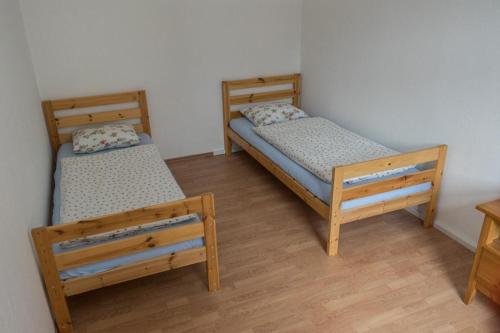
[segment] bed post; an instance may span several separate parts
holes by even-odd
[[[341,206],[342,196],[344,177],[344,171],[342,166],[332,168],[332,184],[330,206],[328,222],[328,226],[329,230],[327,244],[327,252],[329,256],[335,256],[338,254],[339,240],[340,227],[341,217]]]
[[[436,209],[438,196],[441,184],[442,175],[443,175],[445,161],[447,150],[447,145],[440,145],[439,148],[438,159],[437,159],[435,168],[436,170],[432,184],[433,185],[432,190],[431,199],[427,205],[424,222],[424,227],[429,228],[433,226],[434,221],[436,213]]]
[[[301,106],[301,74],[299,73],[295,74],[294,75],[293,84],[293,88],[295,92],[294,94],[293,101],[294,102],[292,102],[295,107],[300,108]]]
[[[224,144],[225,156],[230,159],[232,152],[232,142],[228,135],[228,131],[229,125],[231,119],[230,115],[229,94],[229,86],[227,81],[222,81],[222,91],[223,113],[223,118],[224,140]]]
[[[52,245],[49,240],[47,229],[43,227],[32,229],[32,234],[39,260],[40,266],[47,292],[52,313],[55,319],[59,333],[73,332],[73,327],[63,288],[59,276],[52,250]]]
[[[144,132],[148,134],[150,137],[152,136],[149,117],[147,101],[146,92],[145,90],[142,90],[138,91],[138,104],[141,110],[141,124],[142,122]]]
[[[210,292],[218,290],[220,286],[218,266],[217,242],[216,235],[215,214],[213,193],[212,193],[202,195],[203,219],[205,236],[206,258],[206,263],[208,283],[208,288]]]

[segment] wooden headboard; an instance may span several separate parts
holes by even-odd
[[[68,131],[69,129],[94,125],[104,123],[123,122],[124,120],[131,121],[136,120],[136,124],[133,125],[137,132],[151,134],[146,95],[145,90],[135,91],[122,93],[102,95],[43,101],[42,106],[50,138],[51,146],[55,153],[63,143],[71,142],[72,138],[72,133]],[[134,107],[120,108],[114,108],[110,111],[100,111],[92,112],[84,109],[94,108],[105,106],[119,105],[121,104],[134,104]],[[76,108],[80,110],[75,114]]]
[[[278,101],[287,99],[291,99],[293,106],[300,107],[301,83],[301,74],[294,74],[265,77],[260,77],[240,80],[226,81],[222,81],[223,105],[224,121],[225,127],[229,126],[229,122],[233,119],[241,117],[241,113],[237,110],[234,110],[233,106],[239,106],[247,104],[256,103]],[[259,88],[260,92],[233,94],[233,92]],[[284,86],[287,85],[292,87],[278,90],[267,88],[278,86]]]
[[[229,156],[232,150],[232,146],[231,141],[228,135],[230,123],[231,120],[243,116],[237,108],[247,104],[268,102],[290,100],[294,106],[300,107],[301,97],[301,74],[297,73],[285,75],[253,78],[239,80],[223,81],[222,85],[224,144],[226,156]]]

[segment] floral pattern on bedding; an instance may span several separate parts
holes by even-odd
[[[240,112],[256,126],[262,126],[294,120],[308,117],[308,115],[302,110],[288,103],[271,103],[267,104],[263,104],[251,106],[243,109]]]
[[[345,165],[398,154],[399,152],[379,144],[350,131],[326,119],[318,117],[313,117],[298,120],[254,128],[256,133],[279,150],[288,157],[308,170],[324,181],[331,184],[332,178],[332,168],[336,166]],[[346,180],[345,183],[351,184],[364,180],[376,178],[401,172],[410,169],[415,166],[407,167],[389,170]]]
[[[155,145],[149,144],[109,152],[102,154],[62,158],[61,163],[61,206],[60,211],[61,223],[83,220],[159,204],[186,198],[159,153]],[[140,226],[112,231],[93,236],[65,242],[59,244],[60,249],[67,249],[89,244],[93,244],[155,230],[177,223],[197,218],[196,214],[179,217],[155,222]]]
[[[73,151],[76,153],[91,153],[107,149],[132,146],[138,144],[141,140],[131,125],[121,124],[117,125],[106,125],[101,127],[91,128],[84,128],[78,129],[73,132]]]

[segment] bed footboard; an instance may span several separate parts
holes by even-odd
[[[219,277],[214,202],[212,193],[177,201],[87,220],[78,221],[55,226],[35,228],[32,233],[53,316],[60,332],[73,332],[73,327],[66,297],[145,276],[201,262],[206,262],[209,292],[219,289]],[[203,221],[120,239],[60,253],[53,253],[53,244],[68,240],[94,235],[123,228],[131,227],[198,212]],[[61,281],[59,272],[71,268],[135,253],[158,247],[177,243],[201,237],[205,238],[205,246],[160,256],[126,265],[101,273]]]
[[[328,255],[333,256],[338,254],[340,225],[361,219],[409,207],[427,203],[426,213],[424,221],[424,227],[432,227],[435,217],[438,194],[441,182],[447,149],[447,145],[441,145],[436,147],[379,159],[342,166],[334,167],[332,173],[332,187],[329,218],[329,233],[327,247]],[[345,210],[340,209],[342,202],[402,188],[428,182],[432,183],[430,190],[400,197],[356,208]],[[418,171],[402,176],[374,181],[361,185],[346,188],[342,185],[346,179],[372,174],[377,172],[420,164],[427,164],[432,162],[433,166],[422,171]]]

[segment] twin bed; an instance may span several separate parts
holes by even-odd
[[[73,328],[65,297],[137,278],[206,261],[209,292],[219,289],[217,246],[213,194],[186,198],[162,159],[152,140],[145,91],[134,91],[126,93],[48,101],[42,103],[52,147],[56,160],[55,167],[52,226],[33,229],[32,233],[52,312],[60,332],[71,332]],[[356,135],[324,119],[311,117],[265,126],[256,126],[237,109],[243,105],[290,100],[293,106],[300,107],[301,74],[223,81],[222,88],[225,154],[230,158],[233,142],[240,146],[295,193],[328,222],[327,254],[331,256],[338,255],[340,225],[361,219],[420,204],[427,204],[424,226],[432,227],[446,152],[446,145],[401,154]],[[71,129],[128,121],[139,135],[139,142],[132,147],[111,149],[89,154],[74,154]],[[114,106],[112,110],[93,112],[88,109]]]
[[[296,107],[300,107],[301,85],[301,74],[279,76],[255,78],[222,82],[224,134],[226,156],[231,157],[233,143],[237,144],[280,180],[328,222],[329,229],[327,245],[327,253],[331,256],[338,255],[340,225],[373,216],[421,204],[427,204],[424,226],[431,227],[433,224],[447,147],[443,145],[408,153],[395,154],[374,159],[362,160],[347,164],[328,165],[331,171],[331,177],[327,177],[319,172],[312,172],[324,162],[313,153],[320,152],[322,147],[314,147],[314,134],[309,132],[329,125],[326,119],[305,129],[305,119],[293,120],[293,125],[272,124],[272,130],[262,129],[268,126],[257,127],[241,114],[239,107],[250,104],[288,100]],[[342,135],[339,140],[350,141],[355,134],[341,129]],[[298,129],[303,134],[309,134],[309,142],[300,145],[301,135],[296,134]],[[289,148],[287,140],[295,141],[295,146]],[[310,118],[307,122],[318,122],[317,118]],[[356,151],[352,150],[351,155],[356,155]],[[343,154],[350,155],[348,149]],[[329,152],[334,156],[339,152]],[[314,152],[303,152],[308,149]],[[358,136],[355,140],[363,140]],[[317,162],[307,161],[308,158]],[[369,142],[365,147],[371,147]]]
[[[73,328],[66,297],[137,278],[206,261],[209,292],[219,289],[217,246],[215,224],[214,197],[209,193],[194,197],[185,197],[151,140],[151,133],[145,91],[135,91],[127,93],[42,102],[53,151],[57,157],[54,178],[53,214],[51,226],[33,229],[32,233],[53,315],[60,332],[71,332]],[[72,134],[66,130],[116,122],[132,122],[135,130],[139,134],[140,142],[132,147],[110,149],[88,154],[73,153]],[[112,107],[112,111],[88,112],[89,108]]]

